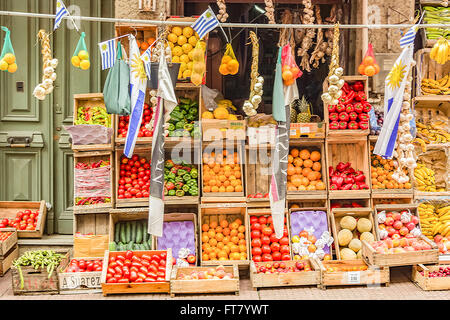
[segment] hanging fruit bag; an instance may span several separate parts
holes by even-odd
[[[76,48],[72,57],[71,61],[73,66],[80,69],[85,70],[89,69],[90,65],[89,55],[88,52],[85,41],[85,32],[82,32]]]
[[[284,85],[287,86],[294,84],[296,79],[302,76],[302,72],[299,68],[295,61],[294,54],[293,56],[291,46],[288,44],[282,47],[282,77]]]
[[[358,68],[358,72],[362,75],[365,75],[370,77],[378,73],[380,68],[375,59],[372,44],[369,43],[368,48],[364,57],[361,64],[360,64]]]
[[[191,76],[191,81],[194,85],[199,86],[203,81],[204,75],[206,71],[205,54],[206,47],[206,43],[203,41],[198,41],[193,52],[193,64]]]
[[[6,33],[2,50],[0,58],[0,70],[3,71],[8,71],[9,73],[13,73],[17,71],[17,68],[16,59],[13,47],[11,42],[10,35],[10,31],[8,28],[1,26],[1,29],[6,32]]]
[[[239,63],[236,58],[231,44],[227,42],[226,50],[222,58],[220,67],[219,68],[219,73],[223,75],[227,75],[229,74],[234,75],[238,73],[239,69]]]

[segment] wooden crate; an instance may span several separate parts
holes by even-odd
[[[252,216],[256,216],[258,217],[263,216],[267,216],[265,217],[271,216],[272,212],[270,208],[251,208],[247,209],[247,223],[249,232],[247,232],[246,237],[247,237],[248,249],[250,253],[249,257],[250,261],[253,261],[251,244],[251,230],[250,217]],[[288,214],[288,210],[285,210],[284,217],[285,221],[284,223],[284,227],[286,227],[288,235],[287,235],[289,242],[289,250],[290,248],[289,254],[291,259],[293,258],[292,255],[292,248],[291,241],[290,228],[287,226],[290,226],[289,216]]]
[[[92,213],[80,214],[74,215],[73,233],[89,234],[100,235],[109,234],[109,212],[107,213]]]
[[[203,224],[208,224],[212,221],[220,222],[220,220],[225,219],[231,224],[235,219],[239,218],[245,227],[246,251],[246,260],[226,260],[222,261],[216,260],[209,260],[205,261],[203,258],[203,242],[201,236],[200,239],[200,266],[223,265],[236,265],[241,268],[245,268],[249,265],[250,249],[249,250],[250,245],[248,241],[248,234],[250,230],[248,223],[246,203],[217,203],[215,204],[211,203],[209,204],[201,204],[199,207],[199,213],[198,217],[199,221],[199,228],[200,230]]]
[[[430,265],[426,266],[423,264],[419,264],[412,267],[412,281],[417,285],[423,290],[427,291],[436,290],[450,290],[450,277],[429,277],[429,273],[434,271],[438,271],[441,266],[445,268],[450,266],[450,265]],[[424,275],[423,275],[419,272],[424,272]]]
[[[120,167],[122,156],[125,157],[123,154],[125,148],[121,147],[116,147],[115,152],[115,168],[114,172],[115,178],[115,205],[117,208],[130,207],[149,207],[149,197],[144,198],[140,198],[118,199],[118,192],[120,176]],[[152,150],[151,147],[138,147],[136,146],[133,153],[145,158],[150,162]]]
[[[432,249],[428,250],[415,251],[409,252],[400,253],[384,254],[377,253],[373,248],[367,241],[363,240],[362,243],[362,256],[364,261],[369,265],[382,267],[385,266],[391,267],[398,266],[403,266],[421,264],[437,264],[439,261],[439,251],[437,245],[426,237],[422,235],[419,237],[432,246]]]
[[[421,228],[420,222],[420,218],[418,212],[418,204],[414,204],[410,203],[411,204],[401,204],[379,205],[375,205],[374,216],[374,220],[376,221],[375,226],[376,236],[376,240],[381,240],[380,237],[379,233],[380,231],[378,222],[378,213],[382,211],[387,211],[385,212],[394,211],[400,212],[404,210],[408,210],[412,213],[411,214],[419,218],[419,228]]]
[[[0,241],[0,257],[6,255],[10,250],[13,247],[17,244],[18,239],[17,230],[14,228],[0,228],[0,233],[5,232],[12,232],[12,233],[6,240],[2,241]]]
[[[130,34],[134,36],[138,42],[146,41],[150,38],[156,39],[158,34],[158,29],[156,25],[143,24],[125,23],[115,23],[115,36],[118,37]],[[130,59],[129,52],[129,40],[125,37],[117,40],[122,42],[121,43],[126,52],[122,53],[124,58],[126,56]]]
[[[313,260],[318,265],[321,272],[321,283],[320,288],[325,289],[329,286],[365,285],[372,286],[383,284],[389,287],[390,279],[389,267],[376,267],[368,265],[362,260],[331,260],[325,261]],[[340,268],[347,271],[332,271],[332,268]],[[366,271],[361,269],[367,267]]]
[[[74,169],[79,162],[90,164],[100,160],[110,160],[110,186],[111,202],[107,203],[96,204],[88,205],[77,205],[76,198],[74,195],[74,204],[73,208],[74,214],[83,213],[101,213],[108,212],[110,208],[114,208],[114,198],[115,194],[114,181],[114,169],[115,165],[112,151],[93,151],[89,152],[75,152],[73,156],[74,158]],[[75,181],[74,183],[74,191],[75,189]]]
[[[196,214],[192,213],[165,213],[163,218],[163,222],[187,221],[192,221],[194,226],[195,249],[196,251],[192,253],[195,255],[196,259],[195,265],[199,260],[199,254],[198,249],[199,247],[198,232],[199,234],[197,224],[198,220]],[[157,250],[165,250],[163,249],[159,249],[158,246],[158,237],[154,236],[155,243],[154,248]],[[171,248],[173,254],[175,258],[178,258],[178,252],[174,252],[173,248]]]
[[[148,220],[149,211],[148,208],[141,207],[143,208],[128,208],[114,209],[110,210],[109,221],[109,230],[110,242],[115,241],[114,237],[115,235],[115,224],[118,222],[123,222],[144,220]],[[155,237],[149,234],[149,239],[152,238],[151,245],[151,249],[155,249]]]
[[[163,252],[167,252],[166,260],[169,261],[166,265],[165,281],[156,282],[130,283],[106,283],[106,278],[109,259],[111,257],[115,257],[123,252],[111,251],[106,251],[104,256],[101,280],[102,291],[104,296],[112,294],[122,294],[145,293],[170,293],[170,280],[172,268],[172,263],[168,263],[173,260],[170,247],[167,251],[150,250],[146,251],[133,251],[136,255],[149,254],[159,254]]]
[[[287,208],[289,209],[293,209],[298,210],[296,209],[322,208],[328,208],[328,203],[327,198],[323,199],[297,199],[291,195],[287,195]]]
[[[366,183],[369,187],[369,189],[363,190],[330,190],[331,180],[328,176],[328,193],[329,199],[369,199],[371,190],[370,171],[367,141],[366,137],[355,138],[354,141],[343,141],[334,137],[329,137],[326,141],[326,155],[327,169],[331,166],[335,169],[337,164],[340,162],[350,162],[352,167],[356,170],[361,170],[364,174],[366,178]]]
[[[367,138],[370,132],[370,129],[363,130],[359,129],[355,130],[354,129],[336,130],[330,130],[329,126],[330,122],[329,118],[328,105],[324,104],[324,120],[326,123],[327,129],[326,131],[327,137],[331,137],[336,138],[340,140],[352,141],[355,139],[362,137]],[[357,81],[362,81],[364,85],[364,89],[367,99],[369,96],[368,81],[368,77],[363,75],[358,75],[354,76],[343,76],[342,79],[347,83],[351,85]],[[324,81],[323,88],[324,93],[328,88],[328,81]]]
[[[310,140],[302,139],[303,140],[298,139],[297,141],[290,141],[290,150],[294,147],[300,151],[305,148],[311,152],[316,151],[320,152],[321,158],[320,157],[321,171],[320,169],[321,177],[321,181],[327,186],[328,173],[324,141],[322,140],[314,139],[314,141]],[[294,191],[290,191],[288,187],[287,195],[295,197],[295,199],[327,199],[327,189],[323,190],[312,190]]]
[[[81,272],[67,272],[69,265],[62,269],[58,273],[60,294],[77,294],[86,293],[84,294],[101,293],[101,271]],[[87,261],[94,260],[103,260],[103,257],[78,257],[77,260],[83,259]]]
[[[300,123],[290,123],[290,141],[292,142],[297,139],[308,138],[316,138],[321,139],[325,138],[325,134],[327,125],[325,120],[320,122]]]
[[[372,224],[372,228],[371,232],[376,240],[377,236],[375,230],[375,223],[373,217],[371,208],[336,208],[331,211],[331,222],[333,233],[334,243],[336,254],[337,260],[341,260],[340,251],[340,246],[338,240],[338,232],[342,229],[340,225],[340,220],[345,216],[351,216],[356,219],[361,218],[366,218],[370,220]]]
[[[424,48],[417,51],[415,55],[416,67],[415,66],[416,80],[416,87],[415,96],[418,97],[426,96],[427,97],[446,97],[443,95],[426,95],[422,92],[421,87],[422,79],[426,79],[439,80],[443,78],[450,73],[450,62],[448,61],[444,64],[439,64],[434,60],[430,58],[430,54],[431,48]]]
[[[233,279],[205,279],[201,280],[197,279],[193,280],[184,280],[178,279],[178,276],[183,273],[187,275],[194,271],[208,271],[212,267],[190,267],[184,268],[176,267],[172,270],[172,274],[170,284],[170,294],[172,298],[179,294],[200,294],[223,293],[234,293],[239,296],[239,273],[237,265],[225,266],[225,272],[233,274]]]
[[[246,173],[245,187],[248,206],[255,207],[270,207],[270,202],[269,198],[251,198],[248,196],[260,193],[263,195],[269,193],[272,170],[271,172],[272,153],[273,149],[272,148],[258,147],[247,147],[246,150],[246,160],[247,158],[245,174]]]
[[[55,267],[50,279],[45,267],[37,270],[30,266],[22,266],[21,269],[23,275],[24,287],[21,288],[20,274],[16,267],[12,266],[12,287],[14,295],[34,295],[55,294],[59,294],[59,281],[58,272],[69,263],[70,250],[64,249],[55,249],[53,251],[64,255],[58,267]]]
[[[269,264],[273,264],[273,262],[264,262],[256,263],[251,260],[250,267],[250,280],[254,289],[276,287],[306,286],[311,285],[316,285],[320,284],[320,270],[311,262],[312,258],[307,260],[303,260],[300,262],[306,262],[311,267],[311,271],[292,272],[282,273],[272,273],[268,274],[262,273],[257,273],[257,267]],[[297,261],[289,260],[291,261],[283,261],[287,267],[295,266]]]
[[[375,208],[376,205],[396,204],[409,204],[413,203],[413,198],[404,198],[406,197],[398,198],[393,198],[381,197],[379,198],[372,194],[371,203],[371,208]]]
[[[17,243],[11,248],[10,248],[9,252],[5,252],[5,254],[1,256],[0,257],[0,276],[4,276],[7,271],[11,268],[13,261],[17,259],[19,256],[19,248],[17,244]]]
[[[103,97],[103,93],[90,93],[86,94],[74,94],[74,109],[73,124],[75,125],[77,118],[78,112],[78,108],[88,105],[91,106],[100,106],[106,108]],[[72,145],[72,150],[77,151],[96,151],[103,150],[112,151],[114,145],[115,117],[114,115],[109,115],[110,119],[111,127],[113,130],[111,137],[111,142],[108,144],[99,144],[77,145]]]
[[[39,210],[39,215],[37,219],[37,224],[35,230],[17,230],[18,238],[41,238],[43,234],[45,226],[47,213],[47,209],[45,200],[40,201],[0,201],[0,218],[8,218],[8,219],[16,217],[17,212],[29,209],[30,210]]]
[[[204,174],[203,170],[206,165],[203,160],[203,155],[207,149],[208,154],[210,154],[213,152],[217,155],[225,150],[235,152],[237,152],[238,156],[239,165],[240,165],[242,188],[244,188],[246,182],[244,178],[244,167],[246,163],[245,156],[245,148],[243,143],[234,144],[224,143],[221,141],[217,142],[212,142],[202,145],[202,159],[200,169],[201,167],[202,182],[201,186],[202,192],[202,202],[203,198],[212,197],[216,200],[211,200],[209,201],[220,202],[228,202],[229,197],[243,198],[239,201],[245,201],[245,196],[244,189],[240,192],[205,192],[204,186],[204,182],[203,178]]]
[[[245,121],[241,115],[237,115],[237,120],[231,120],[209,119],[201,119],[202,135],[202,141],[215,141],[224,139],[229,140],[235,140],[246,141],[246,126]],[[204,106],[201,112],[202,113],[207,110]]]

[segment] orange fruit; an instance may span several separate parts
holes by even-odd
[[[208,237],[210,238],[214,238],[216,233],[215,233],[214,229],[210,229],[208,232]]]
[[[232,253],[239,252],[239,247],[237,245],[233,244],[232,246],[231,244],[230,250]]]
[[[364,72],[365,75],[370,77],[371,76],[375,75],[375,69],[374,67],[370,65],[370,66],[365,67]]]
[[[224,237],[222,233],[216,233],[215,238],[218,242],[221,242],[222,241]]]
[[[232,186],[227,186],[226,188],[226,192],[234,192],[235,190],[236,189]]]
[[[319,162],[314,162],[312,168],[314,171],[320,171],[321,169],[321,163]]]
[[[245,239],[240,239],[238,243],[240,245],[246,245],[246,239],[244,238]]]
[[[214,185],[211,189],[211,192],[219,192],[219,187],[215,186]]]
[[[223,75],[227,75],[231,72],[229,72],[227,64],[221,64],[219,67],[219,73]]]
[[[308,176],[308,174],[312,172],[312,169],[310,167],[306,167],[302,169],[302,175],[306,177]]]
[[[234,230],[233,228],[230,232],[230,233],[231,238],[232,236],[236,236],[238,233],[238,231],[236,227]]]
[[[309,159],[303,161],[305,162],[303,163],[304,167],[309,168],[311,168],[313,165],[313,161]]]
[[[297,157],[298,158],[295,158],[293,163],[295,167],[301,167],[303,165],[303,161],[302,159]]]
[[[299,150],[297,148],[293,148],[290,152],[290,153],[294,158],[299,156]]]
[[[215,260],[217,256],[216,252],[212,252],[210,253],[209,254],[209,259],[211,260]]]
[[[222,241],[225,245],[228,243],[229,243],[229,237],[227,236],[225,236]]]
[[[295,158],[291,155],[288,155],[288,163],[292,163],[294,159]]]
[[[240,239],[244,239],[245,237],[244,233],[240,232],[239,232],[237,237]]]
[[[217,244],[217,240],[215,238],[211,238],[213,239],[210,239],[208,243],[213,247],[215,247]]]
[[[238,236],[235,236],[231,237],[231,242],[235,244],[238,244],[239,240],[240,240]]]
[[[222,233],[226,236],[230,235],[230,229],[228,227],[224,227],[226,228],[223,228],[223,232]]]
[[[320,160],[321,156],[320,152],[316,151],[312,151],[310,155],[310,159],[315,162]]]
[[[375,69],[375,74],[378,74],[380,70],[380,68],[378,64],[376,62],[373,66]]]
[[[239,69],[239,62],[237,60],[233,59],[227,62],[227,68],[229,72],[229,73],[233,75],[237,73]]]
[[[207,231],[209,230],[209,225],[207,224],[203,224],[202,227],[202,231],[206,232]]]
[[[299,155],[301,159],[306,160],[310,158],[310,152],[306,149],[302,149],[304,150],[301,150]]]
[[[218,257],[221,258],[226,258],[228,257],[228,253],[226,251],[222,250],[218,253]]]
[[[234,187],[235,192],[242,192],[243,191],[243,187],[240,185],[238,185]]]
[[[205,236],[202,236],[202,242],[208,242],[209,241],[209,237],[207,235],[203,235]]]
[[[215,229],[215,232],[218,233],[222,233],[223,228],[221,226],[217,226]]]
[[[287,82],[292,81],[293,77],[293,75],[291,71],[290,70],[286,70],[282,72],[282,79]]]
[[[375,61],[373,57],[371,56],[365,56],[362,62],[362,64],[364,64],[366,66],[373,65]]]
[[[222,192],[227,192],[225,187],[224,186],[220,186],[219,188],[219,192],[224,193]]]
[[[240,225],[238,228],[238,232],[242,232],[241,233],[245,232],[245,226],[244,225]]]
[[[366,74],[364,72],[364,70],[366,66],[364,64],[360,64],[358,68],[358,73],[362,75]]]
[[[203,262],[204,261],[208,261],[209,259],[209,255],[207,254],[203,254],[202,257]]]
[[[246,252],[246,246],[242,244],[240,245],[239,246],[239,250],[242,254],[242,252]]]
[[[222,242],[218,242],[216,246],[217,248],[222,249],[223,249],[224,245],[224,243]]]
[[[218,225],[217,221],[211,221],[210,224],[210,228],[215,229]]]
[[[228,221],[224,219],[223,218],[220,222],[220,226],[223,228],[229,227],[228,226]]]

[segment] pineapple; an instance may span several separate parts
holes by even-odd
[[[297,121],[297,105],[299,100],[297,99],[290,104],[290,123],[296,123]]]
[[[311,116],[309,105],[309,104],[304,96],[303,96],[298,106],[299,108],[299,112],[297,116],[296,122],[301,123],[305,123],[310,122]]]

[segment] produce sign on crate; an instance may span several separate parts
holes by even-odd
[[[171,248],[166,251],[156,251],[152,250],[146,251],[138,251],[114,252],[106,251],[103,263],[102,280],[101,279],[103,295],[126,293],[155,293],[170,292],[170,279],[173,263],[176,261],[172,259]]]
[[[297,209],[291,209],[289,220],[290,222],[290,228],[292,248],[292,253],[294,260],[312,258],[330,260],[332,259],[331,245],[333,241],[329,228],[326,210],[324,211],[317,211],[305,208],[301,210]]]
[[[412,273],[412,279],[418,286],[424,290],[450,290],[450,265],[426,265],[420,264],[416,266],[413,266]]]
[[[17,229],[19,238],[38,238],[42,237],[46,219],[47,209],[45,201],[43,200],[39,202],[21,201],[0,201],[0,228],[9,227],[13,227]]]
[[[88,289],[96,289],[101,288],[101,274],[103,263],[103,257],[101,258],[82,258],[72,259],[66,268],[62,269],[58,274],[59,278],[60,290],[70,293],[74,290],[86,291],[86,293],[94,292]]]

